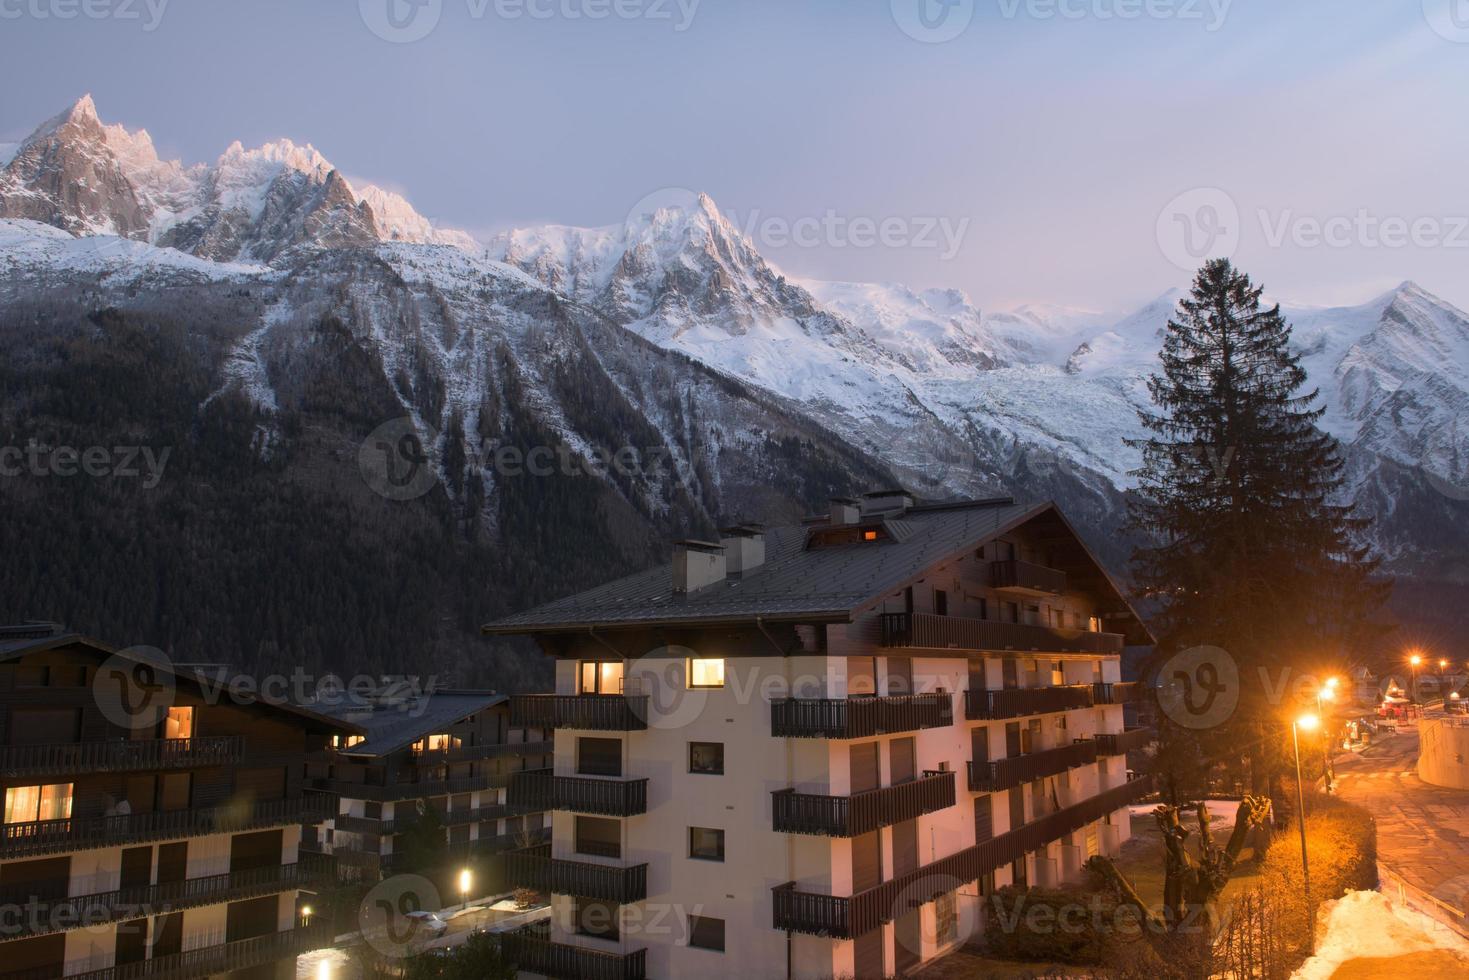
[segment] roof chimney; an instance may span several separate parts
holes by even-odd
[[[914,502],[912,495],[905,490],[899,488],[864,493],[861,508],[862,516],[875,515],[900,514],[913,506]]]
[[[758,525],[746,525],[731,526],[721,530],[727,573],[732,576],[745,574],[764,563],[765,557],[765,543],[763,529]]]
[[[675,542],[672,563],[673,587],[674,593],[688,593],[723,580],[726,576],[726,558],[724,545],[694,540]]]
[[[829,499],[831,504],[830,517],[830,524],[834,526],[849,525],[857,523],[860,516],[858,502],[855,498],[845,497],[833,497]]]

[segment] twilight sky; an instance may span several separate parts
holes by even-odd
[[[429,218],[479,234],[528,223],[619,224],[638,200],[672,186],[706,191],[791,276],[961,287],[986,308],[1041,301],[1100,309],[1128,309],[1189,278],[1184,266],[1225,249],[1277,296],[1316,303],[1358,302],[1407,278],[1469,309],[1469,125],[1469,0],[490,0],[0,0],[0,142],[15,140],[89,90],[104,120],[148,129],[164,155],[211,161],[235,138],[249,146],[280,137],[313,143],[348,176],[401,190]],[[865,224],[888,229],[871,242]]]

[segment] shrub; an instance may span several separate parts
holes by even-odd
[[[1125,910],[1119,913],[1115,901],[1104,893],[1075,888],[1046,889],[1005,887],[999,890],[984,903],[984,943],[992,954],[1004,959],[1035,962],[1054,962],[1082,965],[1096,965],[1107,961],[1112,948],[1124,940],[1138,937],[1136,930],[1119,939],[1118,920],[1129,916]],[[1130,918],[1124,926],[1136,924]]]

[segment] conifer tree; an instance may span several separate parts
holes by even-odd
[[[1238,708],[1204,730],[1173,733],[1211,755],[1249,757],[1254,790],[1266,791],[1283,764],[1281,732],[1295,682],[1356,650],[1373,635],[1373,618],[1389,587],[1373,578],[1376,564],[1354,537],[1365,524],[1340,497],[1344,464],[1336,441],[1316,427],[1323,411],[1290,344],[1291,332],[1278,307],[1261,308],[1261,288],[1224,258],[1205,264],[1166,329],[1159,371],[1147,382],[1154,407],[1139,414],[1151,437],[1131,443],[1143,451],[1137,491],[1130,502],[1130,524],[1150,541],[1133,555],[1138,588],[1161,605],[1157,625],[1160,661],[1193,647],[1212,646],[1225,650],[1238,674]],[[1200,675],[1183,683],[1222,683],[1213,675]]]

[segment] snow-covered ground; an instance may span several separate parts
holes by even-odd
[[[1410,953],[1440,950],[1469,957],[1469,943],[1445,926],[1420,913],[1391,901],[1379,892],[1356,891],[1323,905],[1322,920],[1318,922],[1319,937],[1317,953],[1293,974],[1293,980],[1329,980],[1344,963],[1354,959],[1399,957]]]

